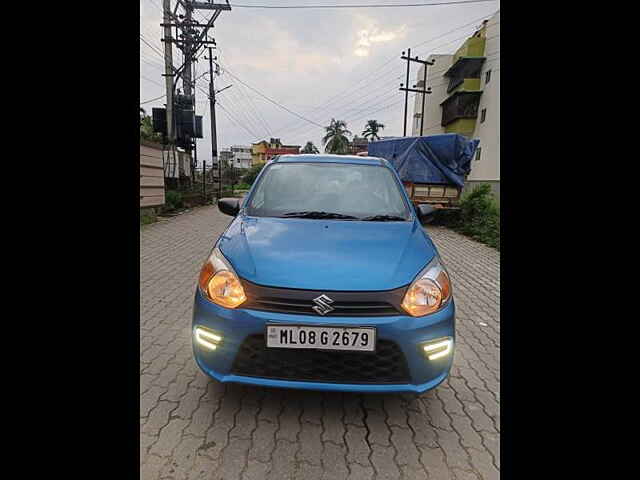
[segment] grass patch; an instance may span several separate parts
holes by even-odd
[[[157,221],[157,217],[156,213],[152,210],[141,210],[140,213],[140,225],[142,226],[154,223]]]

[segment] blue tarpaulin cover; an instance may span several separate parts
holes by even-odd
[[[389,161],[397,171],[401,180],[405,182],[456,185],[463,188],[465,177],[471,171],[471,162],[480,140],[470,140],[461,135],[453,133],[418,137],[403,137],[388,139],[368,143],[368,155],[383,158]]]

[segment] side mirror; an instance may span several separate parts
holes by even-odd
[[[422,224],[429,223],[434,219],[437,209],[429,204],[419,204],[416,208],[419,219]]]
[[[218,200],[218,207],[221,212],[227,215],[234,216],[234,217],[238,214],[240,207],[240,203],[239,199],[235,198],[222,198]]]

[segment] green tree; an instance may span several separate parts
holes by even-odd
[[[252,166],[244,176],[243,178],[243,182],[249,185],[253,184],[257,176],[260,172],[264,166],[266,164],[258,164],[253,166]]]
[[[352,134],[347,128],[347,123],[343,120],[336,120],[332,118],[330,125],[325,127],[326,133],[322,140],[325,147],[325,153],[342,154],[348,154],[349,140],[347,136]]]
[[[161,143],[162,141],[162,135],[158,133],[154,133],[153,128],[152,119],[146,113],[144,108],[140,107],[140,138],[146,140]]]
[[[378,140],[379,138],[378,133],[386,127],[375,120],[368,120],[362,133],[363,136],[371,140]]]
[[[306,154],[315,154],[319,153],[319,151],[312,141],[308,141],[301,151],[301,153]]]

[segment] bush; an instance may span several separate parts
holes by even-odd
[[[475,187],[472,192],[465,196],[461,199],[459,216],[453,228],[460,232],[488,245],[498,249],[500,248],[500,212],[492,193],[490,185],[484,184]]]
[[[183,207],[183,201],[182,194],[177,191],[167,191],[165,197],[165,205],[167,209],[172,210],[176,210]]]
[[[253,185],[254,182],[256,178],[264,166],[264,164],[259,164],[250,168],[246,174],[244,176],[242,180],[244,184],[245,183],[250,186]]]

